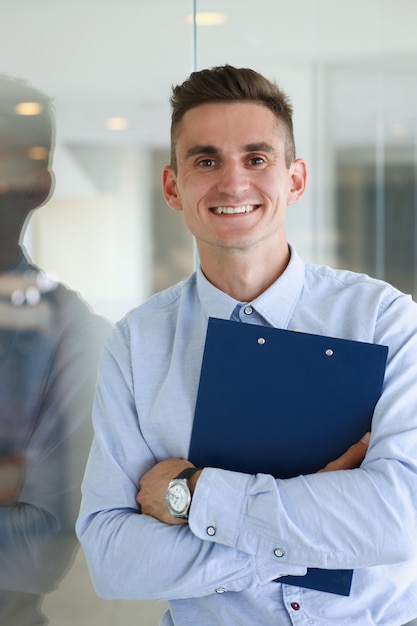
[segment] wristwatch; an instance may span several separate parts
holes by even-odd
[[[188,514],[191,502],[191,493],[188,485],[188,481],[195,472],[200,471],[201,468],[189,467],[180,472],[178,476],[171,480],[168,486],[165,499],[170,514],[174,517],[182,519],[188,519]]]

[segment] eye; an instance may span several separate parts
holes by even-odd
[[[214,159],[210,158],[205,158],[200,160],[199,160],[197,164],[201,167],[213,167],[217,165],[217,163]]]
[[[248,164],[257,166],[258,165],[264,165],[265,163],[266,162],[264,157],[259,156],[255,156],[248,159]]]

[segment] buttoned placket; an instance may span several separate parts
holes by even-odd
[[[292,624],[295,626],[301,626],[306,623],[303,602],[303,596],[302,589],[299,587],[282,584],[282,592],[285,606]]]

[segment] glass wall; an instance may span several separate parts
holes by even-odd
[[[339,264],[385,279],[407,293],[417,294],[416,248],[416,138],[417,70],[403,58],[388,58],[377,63],[362,65],[356,64],[329,71],[329,103],[331,107],[329,142],[333,150],[334,168],[334,189],[333,204],[335,213],[336,257]],[[358,100],[358,106],[351,107],[352,97]]]
[[[171,85],[183,81],[192,69],[227,63],[255,68],[279,83],[292,98],[298,155],[305,158],[309,167],[309,190],[299,205],[291,206],[288,217],[288,236],[306,261],[325,263],[371,273],[417,296],[417,39],[415,35],[417,3],[407,0],[302,0],[292,4],[281,0],[137,0],[74,0],[69,4],[58,0],[21,0],[2,4],[0,48],[1,72],[26,80],[53,98],[56,126],[52,164],[55,181],[52,196],[33,215],[22,237],[28,255],[48,276],[78,292],[93,310],[113,322],[154,292],[187,276],[195,267],[195,249],[180,215],[166,207],[161,191],[161,169],[169,159],[169,98]],[[102,601],[94,594],[81,552],[73,551],[56,582],[58,589],[47,594],[43,609],[55,626],[71,624],[92,625],[156,624],[163,603]],[[7,197],[6,166],[0,174],[0,196]],[[192,19],[196,9],[199,24],[195,31]],[[205,24],[208,12],[214,24]],[[3,234],[1,246],[8,248]]]

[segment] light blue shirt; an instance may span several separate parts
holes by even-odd
[[[129,313],[117,326],[102,357],[94,414],[95,437],[83,485],[83,501],[77,528],[98,594],[107,598],[168,599],[169,610],[162,619],[162,626],[269,625],[341,626],[398,626],[417,616],[417,305],[410,298],[385,283],[357,274],[304,263],[291,248],[291,260],[284,274],[256,300],[242,305],[209,283],[200,269],[187,280],[151,298],[148,302]],[[207,324],[209,316],[308,332],[389,345],[389,354],[383,392],[374,414],[371,443],[364,464],[356,470],[309,475],[283,480],[206,468],[200,476],[192,502],[189,525],[171,526],[139,513],[135,500],[139,478],[157,462],[170,457],[187,458]],[[285,574],[304,575],[307,567],[355,569],[350,597],[314,591],[272,581]]]

